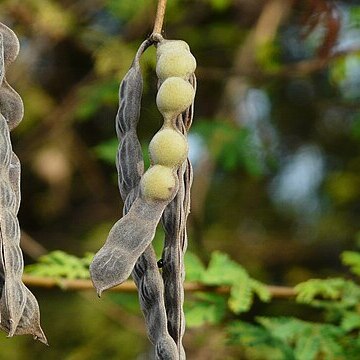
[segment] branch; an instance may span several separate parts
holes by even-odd
[[[162,28],[165,14],[167,0],[158,0],[158,4],[157,9],[154,26],[152,36],[157,35],[161,35]]]
[[[30,287],[34,287],[53,288],[58,287],[64,290],[78,291],[89,290],[95,291],[91,280],[83,279],[60,279],[35,276],[27,274],[23,274],[23,282]],[[184,290],[187,292],[194,292],[201,291],[212,292],[220,294],[229,294],[231,288],[224,286],[218,287],[212,286],[208,286],[192,282],[184,283]],[[273,298],[291,298],[297,295],[293,287],[273,286],[267,286],[270,293]],[[120,285],[110,289],[113,292],[119,292],[130,293],[137,292],[137,289],[135,285],[132,281],[127,281]]]

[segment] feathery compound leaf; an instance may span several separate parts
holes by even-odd
[[[186,326],[189,328],[199,327],[205,324],[217,324],[221,322],[226,314],[226,310],[227,306],[225,297],[217,294],[203,293],[197,293],[194,301],[190,301],[185,304]]]
[[[293,349],[287,344],[281,340],[273,336],[268,330],[261,326],[254,325],[240,321],[236,321],[231,323],[228,328],[229,338],[229,342],[232,344],[240,344],[246,348],[250,348],[252,352],[260,356],[260,358],[282,360],[296,360]],[[264,354],[268,355],[264,358]]]
[[[187,252],[185,256],[186,278],[188,281],[201,282],[204,274],[205,272],[205,267],[203,263],[201,261],[195,254],[191,252]]]
[[[249,310],[253,302],[254,292],[258,295],[261,300],[266,302],[270,300],[270,294],[267,288],[258,281],[251,279],[245,269],[240,265],[230,259],[228,255],[217,251],[212,254],[207,270],[203,274],[201,278],[202,282],[209,285],[230,285],[231,287],[230,291],[229,306],[234,313],[244,312]]]
[[[238,282],[238,280],[245,276],[246,272],[240,265],[230,259],[228,255],[220,252],[216,251],[212,253],[210,261],[207,270],[202,279],[205,284],[214,285],[232,285]]]
[[[46,277],[60,278],[75,279],[86,279],[90,278],[89,270],[89,266],[93,258],[93,254],[89,254],[83,258],[79,258],[75,256],[71,255],[59,250],[57,250],[43,256],[39,258],[38,262],[34,264],[25,267],[25,273]]]
[[[343,264],[349,266],[351,272],[359,276],[360,276],[360,253],[356,252],[348,251],[346,251],[341,254],[341,259]]]
[[[347,331],[351,331],[355,329],[360,329],[360,314],[356,312],[352,311],[345,311],[341,314],[343,315],[340,326],[343,330]]]
[[[360,300],[360,287],[353,282],[342,278],[334,278],[332,279],[311,279],[305,282],[298,284],[295,288],[297,295],[296,301],[304,303],[312,303],[316,297],[320,297],[324,299],[337,300],[339,304],[345,307],[355,306]]]

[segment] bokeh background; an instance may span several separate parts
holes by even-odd
[[[198,83],[194,122],[189,138],[195,174],[189,223],[189,249],[206,262],[214,249],[228,253],[255,277],[267,283],[291,286],[312,277],[335,276],[344,271],[338,257],[343,249],[360,249],[360,175],[360,6],[357,1],[293,0],[168,0],[164,31],[165,38],[187,40],[198,63],[197,73]],[[17,60],[8,70],[8,81],[22,96],[25,106],[25,119],[12,135],[15,150],[22,162],[22,203],[19,216],[23,232],[22,241],[26,264],[32,263],[42,252],[58,249],[80,256],[99,249],[112,225],[120,217],[122,204],[117,188],[114,160],[117,145],[114,127],[120,81],[127,70],[138,46],[151,32],[156,5],[154,0],[2,0],[0,4],[0,20],[13,29],[20,39],[21,51]],[[94,292],[78,293],[33,288],[42,309],[42,324],[51,345],[48,349],[26,337],[8,340],[1,334],[0,359],[78,359],[151,359],[151,348],[147,339],[136,296],[131,294],[110,294],[98,300]],[[189,359],[242,359],[240,352],[227,346],[220,325],[190,329],[184,337]],[[144,53],[142,63],[145,82],[141,118],[138,131],[148,164],[147,145],[163,122],[156,106],[155,48]],[[278,315],[301,312],[288,301],[276,301],[270,305],[253,309]],[[161,248],[162,233],[160,228],[154,241]]]

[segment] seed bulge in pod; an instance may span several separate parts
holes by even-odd
[[[178,50],[173,50],[165,52],[159,57],[156,68],[156,73],[160,80],[164,80],[169,77],[176,77],[189,78],[190,75],[193,74],[196,68],[196,61],[193,55],[189,51],[182,49]]]
[[[147,198],[155,200],[166,200],[170,198],[176,185],[175,177],[171,168],[160,165],[154,165],[147,170],[141,179],[141,188],[143,195]]]
[[[149,149],[151,160],[152,158],[153,163],[169,167],[173,167],[181,165],[187,157],[188,151],[188,147],[187,142],[184,136],[178,132],[172,129],[165,129],[158,132],[152,139],[149,145]]]
[[[162,40],[157,46],[157,56],[158,58],[163,54],[170,51],[177,50],[183,50],[190,51],[189,45],[184,41],[182,40]]]
[[[15,33],[8,27],[4,24],[0,22],[0,34],[1,34],[3,38],[4,50],[4,56],[5,64],[7,65],[15,60],[18,55],[20,46],[19,41]]]
[[[158,91],[156,100],[157,106],[159,110],[165,117],[170,116],[177,116],[188,108],[193,102],[195,94],[195,90],[189,82],[179,77],[170,77],[165,80],[160,87]]]

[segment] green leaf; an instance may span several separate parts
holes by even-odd
[[[236,283],[247,275],[246,271],[238,264],[230,259],[228,255],[218,251],[214,251],[211,256],[211,258],[207,269],[203,277],[203,283],[210,285],[232,285]]]
[[[254,279],[250,279],[250,285],[254,293],[258,296],[261,301],[266,302],[270,302],[271,298],[271,294],[267,286],[260,282]]]
[[[90,279],[89,266],[93,258],[93,254],[86,254],[84,258],[79,258],[75,256],[71,255],[59,250],[50,253],[39,258],[38,263],[32,264],[25,267],[24,272],[30,274],[39,276],[56,278],[79,279]]]
[[[359,276],[360,276],[360,253],[351,251],[346,251],[341,254],[341,259],[343,264],[350,267],[350,271],[355,274]]]
[[[188,251],[189,252],[186,252],[184,261],[185,261],[186,276],[186,280],[188,281],[201,282],[202,279],[205,272],[205,268],[202,262],[201,261],[195,254]]]
[[[296,360],[293,349],[288,344],[273,336],[268,330],[261,326],[254,325],[240,321],[232,322],[227,329],[229,335],[229,342],[232,344],[239,344],[247,348],[249,348],[257,354],[259,359]]]
[[[206,143],[211,154],[222,168],[227,171],[231,171],[241,166],[250,174],[254,176],[258,176],[262,175],[264,168],[263,160],[260,155],[260,151],[259,146],[254,143],[252,135],[249,129],[239,127],[229,123],[225,120],[206,120],[198,120],[194,125],[192,131],[202,136]]]
[[[226,312],[226,299],[222,296],[217,294],[205,293],[197,293],[196,296],[196,301],[186,302],[184,307],[186,319],[186,326],[190,328],[195,327],[199,327],[205,324],[217,324],[223,319]]]
[[[304,303],[309,303],[314,300],[318,296],[334,300],[339,298],[341,294],[341,290],[343,286],[345,280],[340,278],[334,279],[311,279],[307,281],[303,282],[299,284],[294,288],[297,293],[296,301]]]
[[[313,360],[317,359],[317,357],[320,347],[321,344],[318,338],[311,336],[310,332],[309,330],[308,336],[304,336],[300,337],[296,343],[295,350],[295,356],[297,360]]]
[[[229,307],[233,312],[237,314],[239,313],[248,311],[250,309],[253,302],[253,293],[250,284],[249,278],[246,274],[245,276],[240,277],[238,282],[231,287],[229,302],[228,300]]]
[[[360,329],[360,314],[352,311],[347,311],[343,313],[343,317],[340,325],[343,330],[347,331],[351,331],[355,329]]]
[[[269,301],[270,297],[270,294],[266,287],[259,282],[251,279],[246,271],[242,266],[230,259],[228,255],[217,251],[213,252],[207,269],[202,276],[202,283],[209,285],[226,285],[230,286],[230,296],[228,301],[229,307],[235,314],[248,311],[252,305],[254,293],[259,294],[260,299],[264,301]]]
[[[95,147],[94,150],[95,153],[98,158],[109,164],[114,164],[115,162],[116,155],[119,144],[118,139],[115,137],[103,142]]]

